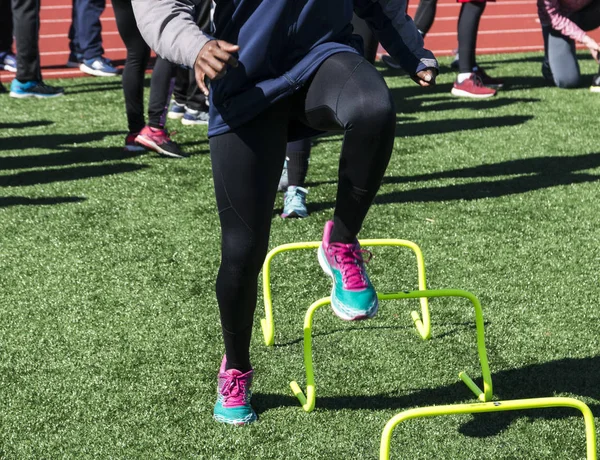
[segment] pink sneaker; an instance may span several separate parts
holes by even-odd
[[[149,126],[145,126],[140,132],[136,138],[135,141],[139,144],[162,155],[174,158],[186,158],[187,156],[181,150],[176,143],[171,140],[168,132],[163,129],[153,128]]]
[[[350,244],[345,244],[334,242],[330,244],[330,238],[333,227],[333,221],[328,221],[325,226],[322,243],[318,251],[318,259],[323,271],[333,279],[333,285],[331,295],[331,305],[335,314],[342,319],[348,321],[365,319],[374,317],[378,310],[378,296],[366,273],[364,255],[368,256],[366,263],[370,260],[372,255],[369,251],[361,249],[360,244],[356,241]]]
[[[479,76],[475,73],[471,73],[470,77],[460,83],[456,80],[450,93],[456,96],[474,98],[487,98],[495,96],[496,92],[494,89],[484,86]]]
[[[213,415],[215,420],[224,423],[236,425],[244,425],[256,421],[257,417],[255,412],[250,404],[252,394],[250,389],[253,377],[253,369],[243,374],[240,370],[232,369],[226,370],[226,357],[223,358],[218,376],[218,397],[214,407]]]

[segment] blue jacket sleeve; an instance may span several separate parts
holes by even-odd
[[[400,63],[403,69],[412,75],[427,68],[432,68],[438,70],[438,64],[433,54],[423,47],[424,43],[422,37],[412,19],[406,13],[406,0],[354,0],[354,9],[356,14],[366,20],[380,42],[389,54]]]

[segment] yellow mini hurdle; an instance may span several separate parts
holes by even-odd
[[[509,411],[528,409],[538,409],[560,407],[567,407],[577,409],[583,414],[585,423],[587,460],[597,460],[596,435],[594,417],[588,406],[577,399],[562,397],[550,397],[546,398],[539,398],[468,404],[431,406],[411,409],[401,412],[387,422],[382,433],[380,447],[380,460],[390,460],[390,444],[393,431],[398,424],[409,419],[472,413],[479,413]]]
[[[260,320],[265,344],[271,347],[274,343],[274,328],[273,311],[271,289],[271,261],[278,254],[289,251],[309,249],[317,249],[321,244],[320,240],[313,242],[309,242],[291,243],[278,246],[270,251],[267,255],[263,267],[263,292],[265,311],[265,318]],[[415,254],[417,260],[418,278],[418,286],[419,290],[426,290],[425,266],[422,252],[417,244],[407,240],[397,239],[366,239],[359,241],[362,247],[388,246],[405,247],[410,248]],[[412,311],[411,314],[413,321],[419,333],[424,340],[429,339],[431,334],[430,318],[427,297],[420,298],[422,319],[417,311]]]
[[[481,402],[491,401],[493,391],[485,344],[483,314],[479,300],[474,295],[467,291],[452,289],[444,289],[442,290],[424,290],[386,294],[377,294],[380,300],[446,297],[461,297],[470,300],[475,310],[475,315],[477,334],[477,345],[483,381],[483,390],[464,372],[459,372],[459,378],[467,385]],[[316,390],[312,357],[312,328],[313,318],[316,310],[331,303],[331,297],[325,297],[315,302],[308,308],[304,322],[304,359],[307,389],[306,395],[295,380],[290,383],[290,387],[306,412],[310,412],[315,409],[316,395]]]

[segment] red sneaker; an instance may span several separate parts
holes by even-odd
[[[135,139],[137,143],[164,156],[167,156],[173,158],[186,158],[187,154],[183,153],[176,143],[172,141],[167,131],[163,129],[153,128],[149,126],[145,126],[140,132]]]
[[[481,81],[484,86],[490,87],[498,89],[503,87],[504,81],[500,79],[489,76],[483,69],[478,67],[474,73],[479,77]]]
[[[451,91],[451,94],[457,96],[475,98],[487,98],[492,97],[496,94],[496,90],[487,87],[483,85],[480,78],[473,72],[469,77],[461,83],[455,82]]]

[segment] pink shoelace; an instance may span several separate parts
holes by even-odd
[[[364,268],[364,264],[369,262],[373,256],[370,251],[363,249],[357,244],[329,243],[328,251],[330,255],[336,263],[338,268],[342,274],[342,280],[345,288],[352,290],[359,290],[368,287]]]
[[[248,390],[251,380],[251,376],[247,374],[240,374],[239,371],[235,371],[236,373],[227,372],[220,375],[219,378],[219,392],[223,397],[225,403],[229,406],[236,406],[248,404]]]

